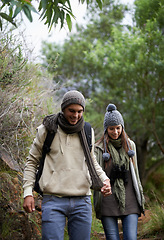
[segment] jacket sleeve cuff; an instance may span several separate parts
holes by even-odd
[[[100,178],[102,182],[103,182],[108,179],[109,179],[105,173],[104,173],[100,175]]]
[[[24,198],[28,196],[33,196],[32,189],[32,187],[27,187],[25,188],[24,189]]]

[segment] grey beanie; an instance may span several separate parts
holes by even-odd
[[[124,129],[124,121],[122,116],[120,112],[118,110],[117,112],[117,107],[113,104],[109,104],[106,109],[106,111],[104,119],[104,131],[105,133],[109,125],[110,126],[114,126],[119,125],[121,124]]]
[[[66,107],[72,104],[78,104],[82,106],[84,111],[85,109],[85,99],[83,95],[78,91],[74,90],[70,90],[72,91],[69,91],[64,94],[61,106],[61,110],[63,111]]]

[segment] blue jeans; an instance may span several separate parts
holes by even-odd
[[[122,222],[123,230],[123,239],[126,240],[137,240],[137,232],[138,218],[138,214],[131,214],[129,215],[128,215],[120,217]],[[120,239],[119,236],[118,222],[118,218],[116,217],[109,217],[103,216],[102,218],[102,222],[104,230],[106,236],[106,240],[118,240]]]
[[[50,195],[44,195],[42,203],[42,240],[64,240],[64,230],[66,223],[66,219],[67,217],[67,222],[69,238],[71,240],[90,240],[91,229],[92,217],[92,207],[91,200],[90,196],[78,197],[58,197]]]

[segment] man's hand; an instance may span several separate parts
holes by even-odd
[[[35,211],[34,197],[32,196],[28,196],[24,198],[24,201],[23,206],[24,210],[28,213],[30,213],[34,211]]]
[[[112,194],[110,182],[110,179],[106,179],[103,183],[104,185],[101,189],[101,193],[105,196],[111,195]]]

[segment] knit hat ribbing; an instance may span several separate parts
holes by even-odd
[[[119,125],[121,124],[124,129],[124,121],[122,116],[120,112],[118,110],[117,112],[117,107],[113,104],[109,104],[106,109],[106,111],[104,119],[104,131],[105,133],[109,125],[110,126],[114,126]]]
[[[70,90],[72,91],[69,91],[64,94],[61,106],[61,110],[63,111],[66,107],[72,104],[78,104],[82,106],[84,111],[85,109],[85,99],[83,95],[78,91],[74,90]]]

